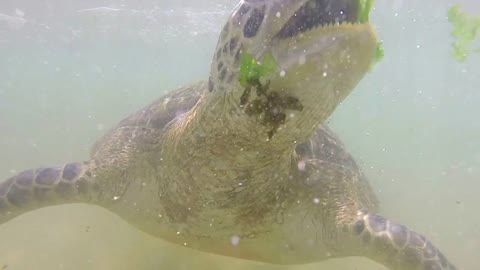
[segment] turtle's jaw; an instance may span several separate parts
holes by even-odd
[[[278,37],[272,42],[271,53],[281,71],[270,78],[270,89],[275,89],[279,95],[297,99],[302,107],[302,111],[290,113],[295,117],[285,121],[286,130],[298,130],[303,136],[294,136],[300,140],[308,138],[318,126],[328,118],[343,99],[347,97],[375,62],[375,56],[377,45],[376,33],[370,24],[350,23],[342,23],[333,25],[315,27],[298,33],[291,37]]]
[[[283,146],[286,142],[305,140],[333,111],[340,102],[348,95],[374,62],[377,43],[375,31],[368,21],[368,12],[373,0],[243,0],[239,4],[222,31],[212,63],[205,109],[207,115],[221,115],[229,129],[256,130],[263,142],[266,135]],[[240,126],[237,122],[238,117],[246,114],[248,118]],[[243,131],[234,131],[239,135]]]
[[[342,23],[356,23],[360,21],[359,18],[361,13],[364,12],[361,8],[361,6],[357,0],[308,0],[290,17],[277,35],[278,38],[282,39],[294,37],[299,34],[315,28]]]

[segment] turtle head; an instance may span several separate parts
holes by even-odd
[[[222,31],[212,63],[209,85],[210,95],[221,97],[233,105],[235,113],[241,110],[251,117],[256,117],[259,123],[267,127],[271,138],[282,130],[288,130],[289,134],[296,133],[295,139],[307,138],[333,112],[336,107],[352,90],[376,60],[377,39],[373,27],[368,21],[368,14],[373,0],[242,0],[237,6]]]

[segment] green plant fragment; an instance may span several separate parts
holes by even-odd
[[[374,3],[374,0],[358,0],[359,8],[358,19],[360,23],[365,23],[369,21],[369,19],[370,13]]]
[[[278,70],[278,66],[273,56],[269,54],[265,56],[262,62],[257,61],[251,54],[244,53],[242,56],[240,72],[240,83],[243,87],[247,87],[253,83],[258,81],[263,77],[267,77],[274,72]]]
[[[471,16],[466,13],[462,11],[460,5],[455,5],[449,9],[448,14],[448,19],[454,28],[452,34],[455,39],[452,45],[453,49],[452,55],[459,61],[463,62],[467,59],[470,53],[476,53],[480,52],[480,48],[475,49],[471,49],[470,47],[472,43],[476,38],[480,30],[480,17]]]

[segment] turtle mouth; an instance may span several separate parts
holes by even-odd
[[[360,23],[359,16],[362,11],[361,10],[359,1],[355,0],[309,0],[293,14],[277,35],[278,38],[283,39],[295,37],[299,34],[318,27],[323,27],[332,25],[336,25],[344,23]]]

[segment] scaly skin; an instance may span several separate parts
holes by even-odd
[[[81,202],[99,205],[110,210],[145,232],[168,241],[211,253],[278,264],[299,264],[319,261],[334,257],[365,256],[396,270],[441,270],[456,269],[433,244],[419,234],[374,214],[377,209],[376,199],[365,177],[341,142],[323,123],[369,70],[375,59],[376,35],[370,23],[358,23],[358,3],[353,0],[258,0],[240,2],[221,33],[215,53],[208,82],[199,82],[172,92],[124,120],[95,144],[90,161],[27,171],[0,183],[0,222],[4,222],[24,212],[50,205]],[[248,53],[261,63],[266,56],[272,56],[279,70],[251,82],[249,94],[240,83],[241,58]]]

